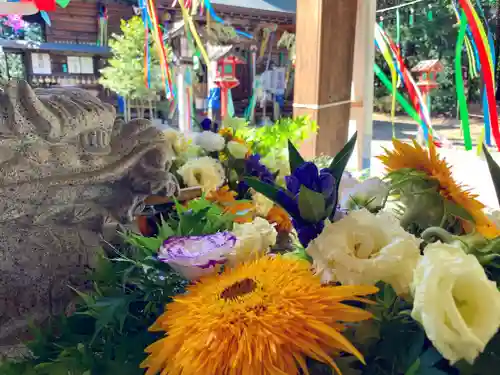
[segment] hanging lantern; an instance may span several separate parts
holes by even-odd
[[[383,27],[384,18],[385,17],[381,16],[380,15],[379,22],[380,27]]]
[[[433,19],[433,15],[432,6],[430,3],[428,6],[429,9],[427,15],[429,21],[432,21]]]

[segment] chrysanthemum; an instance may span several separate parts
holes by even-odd
[[[439,185],[439,192],[443,198],[451,201],[466,210],[474,220],[477,231],[487,237],[492,238],[498,236],[500,233],[496,227],[488,218],[483,211],[485,207],[482,203],[477,200],[477,196],[469,191],[465,190],[463,186],[456,182],[452,176],[450,166],[445,159],[440,159],[433,143],[430,143],[428,152],[413,139],[413,145],[404,143],[398,140],[393,140],[394,151],[385,150],[386,154],[378,157],[384,164],[389,172],[392,172],[403,169],[412,169],[426,174],[428,178],[437,181]]]
[[[210,192],[206,197],[208,201],[219,203],[217,204],[225,205],[231,203],[235,201],[236,192],[230,190],[229,186],[227,185],[226,185],[214,191]]]
[[[361,300],[358,297],[377,292],[377,288],[356,286],[322,287],[319,279],[311,273],[309,264],[305,261],[288,259],[278,256],[274,258],[266,257],[227,270],[222,274],[203,278],[196,284],[189,287],[187,293],[177,297],[168,305],[165,313],[159,317],[151,331],[166,331],[166,336],[146,349],[150,355],[141,365],[147,369],[146,375],[154,375],[160,372],[164,375],[199,374],[210,375],[297,375],[301,369],[307,375],[306,356],[338,368],[331,356],[341,352],[351,353],[363,361],[361,353],[340,333],[345,327],[345,322],[356,322],[368,319],[372,316],[364,310],[343,304],[344,300]]]

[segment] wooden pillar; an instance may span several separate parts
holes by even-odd
[[[369,170],[371,166],[371,144],[373,136],[373,109],[374,87],[374,67],[375,55],[374,34],[376,18],[376,2],[369,0],[357,0],[358,4],[358,10],[356,28],[355,42],[353,80],[353,93],[351,111],[351,133],[358,130],[358,142],[356,150],[356,160],[352,160],[358,171],[365,170]]]
[[[322,154],[335,155],[345,144],[348,135],[355,35],[357,7],[357,0],[298,0],[296,18],[296,69],[294,93],[294,116],[310,115],[319,125],[319,130],[317,135],[303,144],[301,151],[307,158]]]

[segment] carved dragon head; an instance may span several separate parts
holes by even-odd
[[[127,123],[117,118],[113,106],[104,103],[83,89],[44,89],[34,90],[25,82],[9,83],[0,94],[0,195],[0,222],[23,216],[46,214],[48,209],[93,201],[104,207],[111,209],[113,205],[119,205],[120,210],[129,209],[141,199],[164,188],[173,193],[175,189],[175,180],[168,172],[173,153],[172,146],[162,132],[153,127],[149,120],[135,120]],[[79,197],[69,197],[61,192],[68,189],[85,194]],[[46,212],[35,212],[42,208]],[[19,211],[19,203],[24,208]],[[30,205],[22,204],[29,200]],[[119,218],[124,219],[120,213]]]

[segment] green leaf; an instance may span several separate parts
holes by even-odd
[[[276,203],[278,199],[278,193],[284,190],[276,186],[268,184],[261,181],[256,178],[252,177],[245,177],[244,180],[250,188],[253,188],[257,192],[262,194],[272,201]]]
[[[320,193],[313,191],[302,185],[300,189],[298,200],[299,209],[301,217],[307,221],[312,223],[316,223],[326,218],[326,214],[325,209],[326,201],[324,195]]]
[[[300,154],[291,141],[288,141],[288,148],[289,156],[290,170],[292,173],[300,166],[305,163],[305,161]]]
[[[347,143],[344,147],[334,158],[332,162],[329,167],[329,168],[333,175],[335,179],[338,187],[340,186],[339,181],[340,183],[341,178],[349,160],[352,155],[357,139],[357,132],[355,132],[351,139]]]
[[[412,365],[405,373],[405,375],[417,375],[420,367],[420,360],[418,357],[417,359]]]
[[[434,347],[431,347],[423,353],[420,359],[422,367],[432,367],[444,358],[442,356]]]
[[[472,222],[474,222],[474,219],[470,213],[462,207],[446,199],[444,201],[444,205],[445,211],[446,213],[458,218]]]
[[[486,159],[490,173],[496,193],[498,202],[500,203],[500,167],[495,161],[489,152],[486,145],[483,144],[483,149]]]

